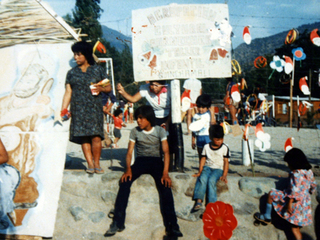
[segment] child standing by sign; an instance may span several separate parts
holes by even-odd
[[[125,229],[125,219],[130,190],[132,183],[143,174],[149,174],[154,178],[160,199],[160,207],[167,236],[178,237],[182,237],[183,236],[179,229],[174,207],[174,201],[171,189],[171,180],[168,174],[170,158],[166,131],[159,126],[155,126],[155,117],[154,112],[151,106],[140,106],[135,112],[135,117],[137,121],[138,127],[132,129],[130,133],[130,137],[126,159],[126,170],[120,180],[120,186],[115,204],[114,217],[109,229],[105,234],[106,237],[112,236]],[[132,153],[136,146],[136,158],[134,164],[131,166]],[[161,146],[163,153],[164,159],[162,162],[160,151]]]

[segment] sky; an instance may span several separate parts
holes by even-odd
[[[242,36],[244,26],[250,26],[251,39],[267,37],[281,32],[286,31],[304,24],[312,23],[320,21],[320,0],[267,0],[263,1],[259,0],[171,0],[111,0],[101,0],[100,6],[104,11],[99,20],[101,24],[118,31],[127,36],[131,36],[131,18],[132,10],[168,5],[172,3],[183,4],[205,4],[224,3],[228,4],[229,12],[229,22],[232,27],[234,35],[232,38],[232,44],[233,48],[244,42]],[[61,16],[71,12],[75,5],[75,0],[43,0],[49,4],[55,12]]]

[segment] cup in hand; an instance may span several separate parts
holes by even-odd
[[[98,95],[98,93],[95,89],[97,88],[93,85],[90,85],[90,87],[92,95]]]

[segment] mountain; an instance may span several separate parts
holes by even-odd
[[[270,55],[274,54],[274,50],[281,47],[284,43],[286,37],[290,29],[268,37],[262,38],[257,38],[253,40],[249,46],[245,43],[240,44],[234,51],[234,57],[239,63],[243,71],[247,70],[253,67],[253,61],[259,56],[263,56]],[[317,28],[320,29],[320,22],[316,22],[312,24],[301,25],[300,27],[296,28],[300,34],[304,32],[304,31],[311,32],[312,30]]]
[[[126,44],[128,45],[131,51],[132,51],[132,44],[131,37],[126,36],[123,34],[106,26],[102,25],[101,27],[102,27],[103,36],[106,40],[106,41],[110,42],[111,46],[116,48],[119,52],[122,52],[124,49]]]

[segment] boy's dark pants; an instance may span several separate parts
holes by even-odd
[[[138,157],[135,162],[131,167],[132,171],[132,180],[120,183],[120,186],[115,204],[114,221],[118,228],[123,228],[125,220],[126,212],[126,208],[128,203],[128,199],[130,194],[130,189],[133,182],[143,174],[150,174],[154,178],[159,195],[160,201],[160,208],[163,219],[164,225],[167,231],[169,231],[172,229],[179,229],[175,212],[174,206],[174,202],[172,193],[171,188],[166,187],[161,183],[161,179],[163,171],[164,164],[161,158],[153,157]]]

